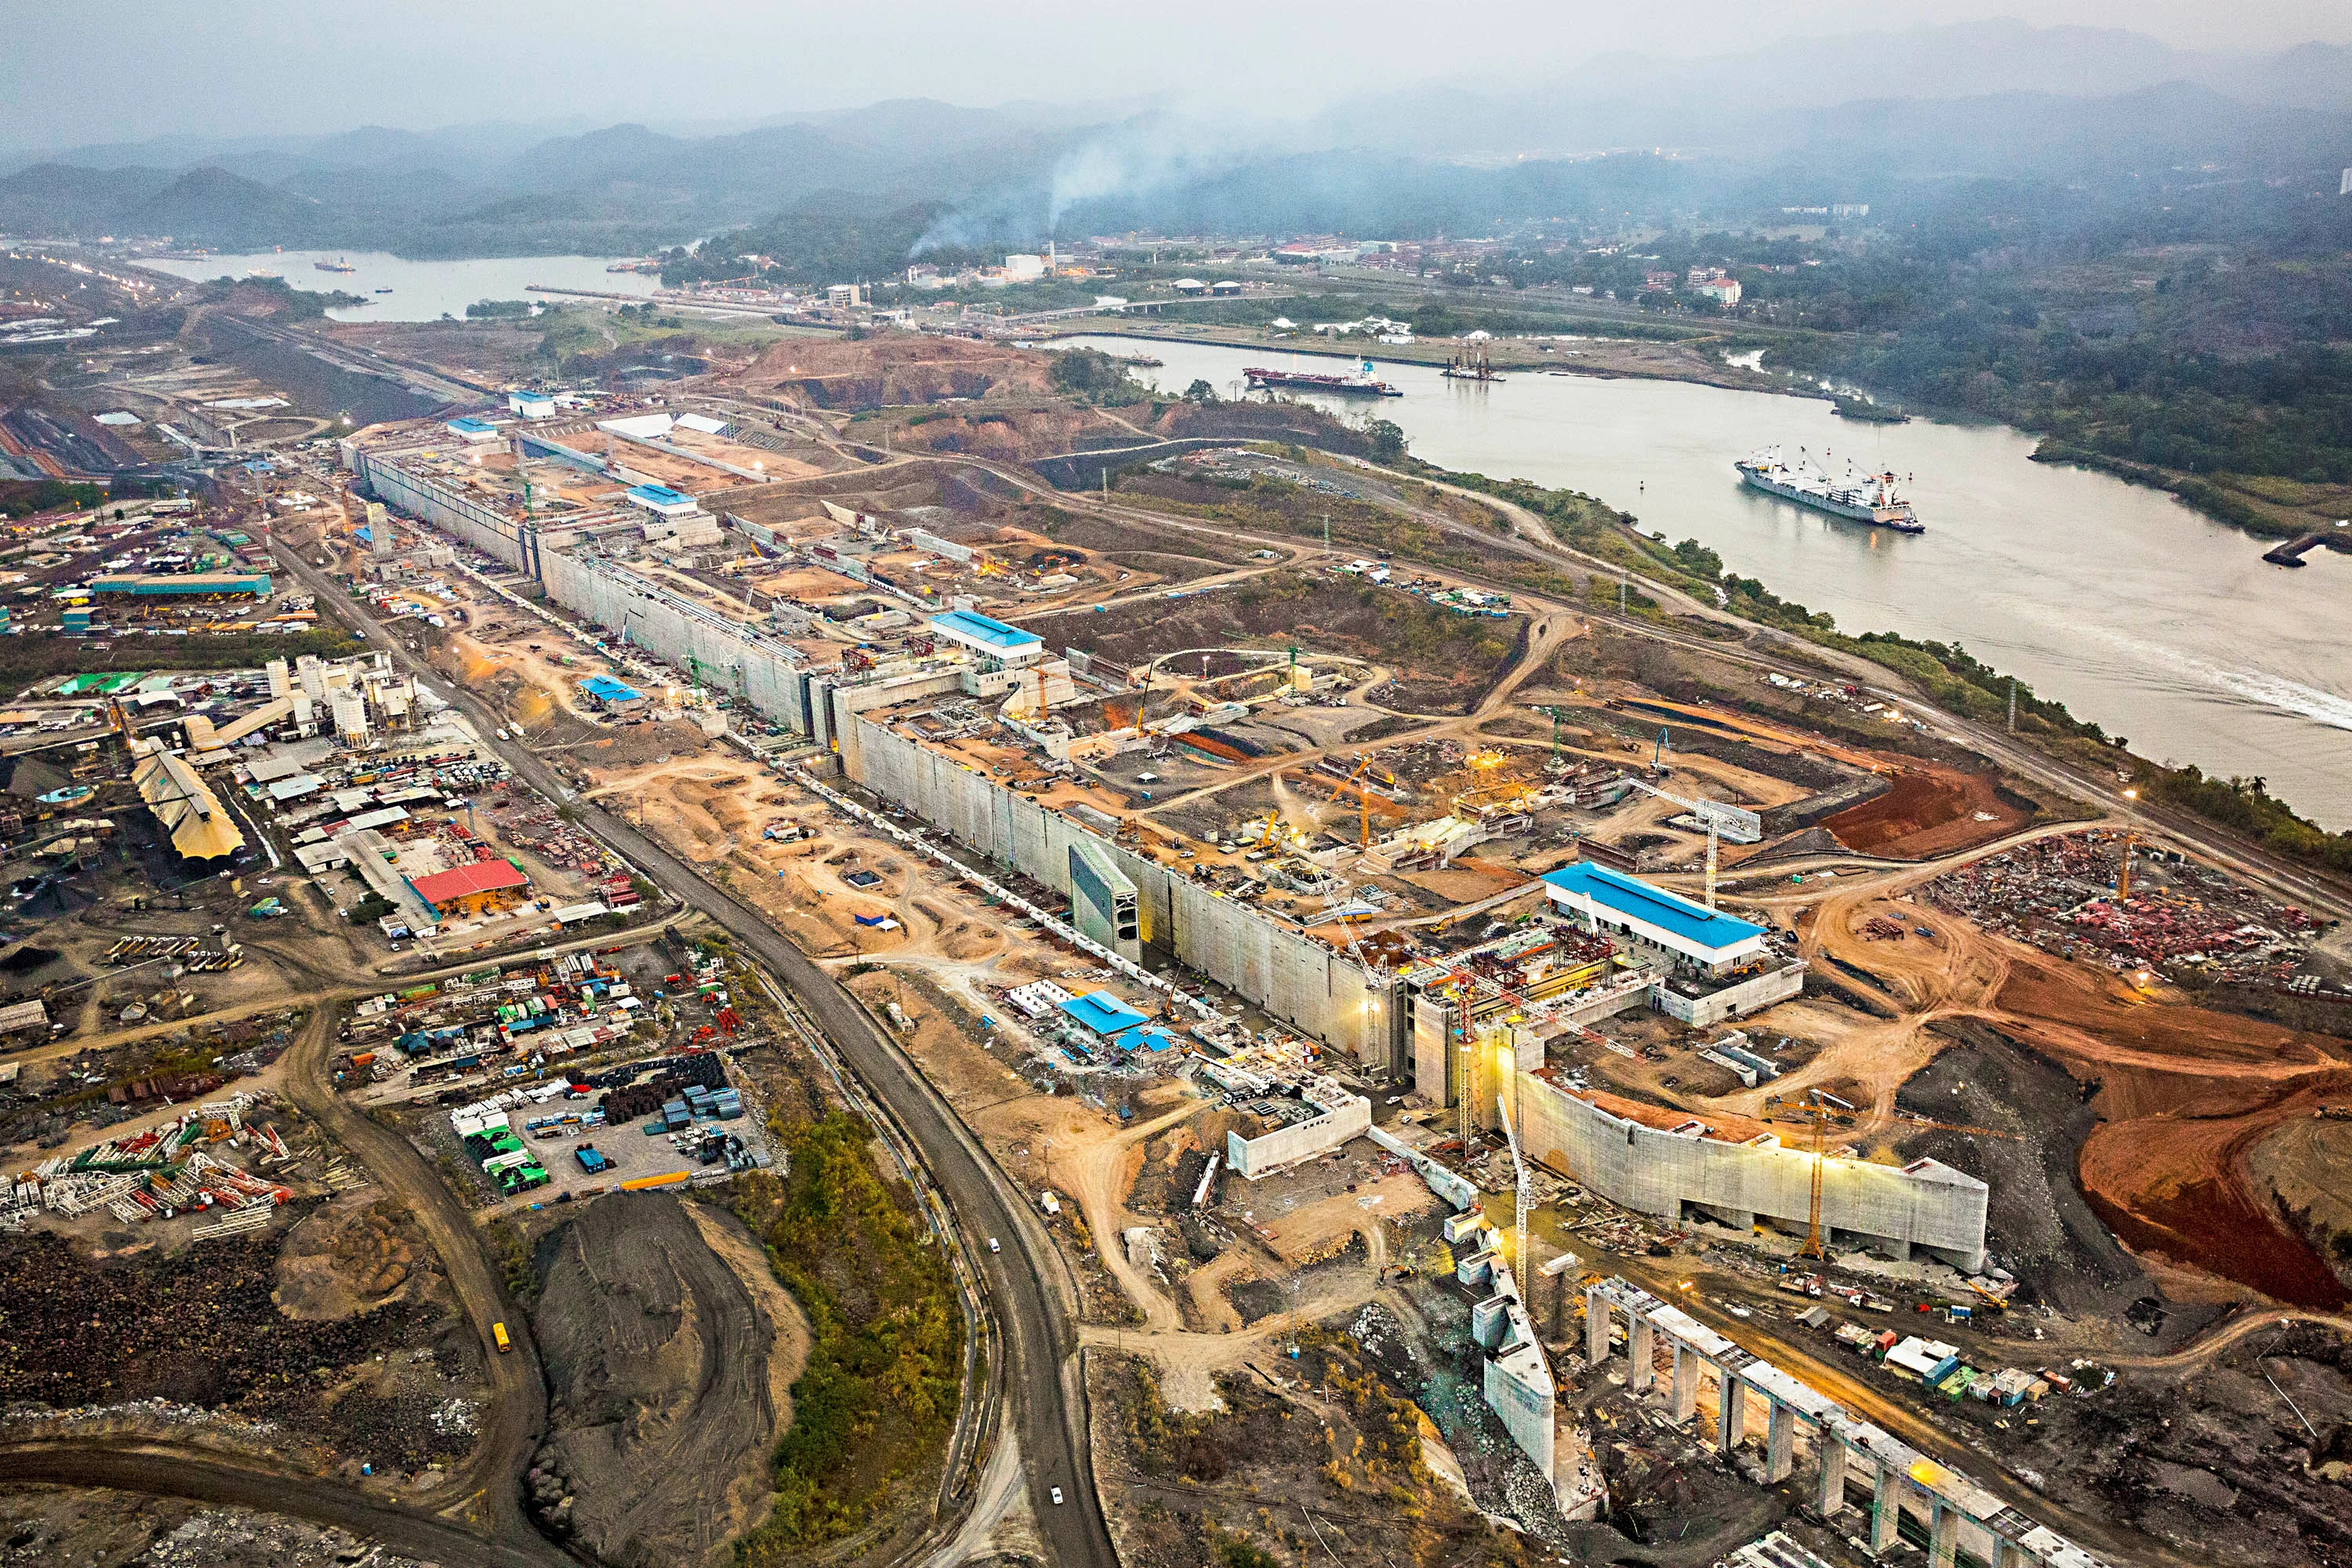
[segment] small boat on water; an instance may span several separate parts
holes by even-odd
[[[389,287],[379,287],[372,290],[375,293],[381,295],[394,292],[393,289]]]

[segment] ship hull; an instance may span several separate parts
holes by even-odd
[[[1743,467],[1739,470],[1742,482],[1751,489],[1832,516],[1874,527],[1913,534],[1925,533],[1925,527],[1906,510],[1899,512],[1843,502],[1826,495],[1784,483]]]
[[[1385,383],[1355,381],[1340,377],[1255,369],[1249,369],[1244,374],[1252,389],[1286,387],[1344,395],[1383,397],[1401,397],[1403,394]]]

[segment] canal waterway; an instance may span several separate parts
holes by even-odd
[[[1449,468],[1583,490],[1637,516],[1641,528],[1707,544],[1733,569],[1814,610],[1828,610],[1847,632],[1884,630],[1957,644],[2154,757],[2224,775],[2262,775],[2274,794],[2333,829],[2352,826],[2352,556],[2315,550],[2299,571],[2263,563],[2263,542],[2203,518],[2168,495],[2085,470],[2030,462],[2034,439],[2010,428],[1920,422],[1887,427],[1841,421],[1823,401],[1676,383],[1517,372],[1496,385],[1448,382],[1433,368],[1377,362],[1377,374],[1403,392],[1401,398],[1307,397],[1348,416],[1374,413],[1401,426],[1417,457]],[[1848,460],[1895,470],[1927,531],[1915,537],[1868,529],[1745,489],[1731,465],[1770,444],[1810,450],[1835,472]],[[1173,395],[1201,378],[1230,396],[1248,365],[1271,363],[1325,373],[1349,368],[1331,357],[1118,338],[1072,340],[1127,354],[1145,348],[1165,366],[1138,373]]]
[[[280,277],[293,289],[316,292],[341,291],[363,297],[369,304],[329,310],[329,319],[343,321],[437,320],[445,314],[463,319],[467,306],[485,300],[557,301],[551,297],[528,294],[530,285],[648,298],[660,284],[656,275],[606,272],[605,268],[618,258],[576,256],[415,261],[381,252],[285,251],[142,260],[138,265],[198,281],[257,273]],[[320,260],[352,266],[351,273],[320,271],[315,264]]]

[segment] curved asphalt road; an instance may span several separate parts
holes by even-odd
[[[1050,1244],[1040,1225],[943,1098],[827,973],[765,920],[632,826],[584,799],[570,800],[579,825],[632,861],[642,873],[719,924],[790,988],[863,1080],[917,1143],[931,1173],[968,1232],[1003,1240],[1005,1251],[982,1258],[1005,1337],[1008,1415],[1016,1426],[1037,1527],[1052,1561],[1067,1568],[1119,1568],[1102,1517],[1092,1470],[1087,1410],[1071,1307],[1050,1284]],[[384,633],[342,587],[291,549],[276,552],[332,613],[367,626],[371,640],[455,702],[488,738],[506,721],[468,690],[453,685]],[[520,742],[489,742],[516,775],[557,801],[573,794],[555,772]],[[1049,1492],[1058,1487],[1066,1500],[1056,1507]]]

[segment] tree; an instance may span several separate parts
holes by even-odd
[[[1128,384],[1129,367],[1123,363],[1097,350],[1080,348],[1060,352],[1055,355],[1050,377],[1056,388],[1074,395],[1090,398],[1103,398],[1118,394]]]
[[[1366,433],[1371,440],[1373,457],[1381,462],[1392,462],[1405,455],[1409,440],[1400,426],[1388,419],[1373,419],[1366,426]]]
[[[1210,382],[1202,378],[1195,378],[1183,395],[1185,400],[1197,405],[1205,405],[1214,404],[1220,401],[1218,395]]]

